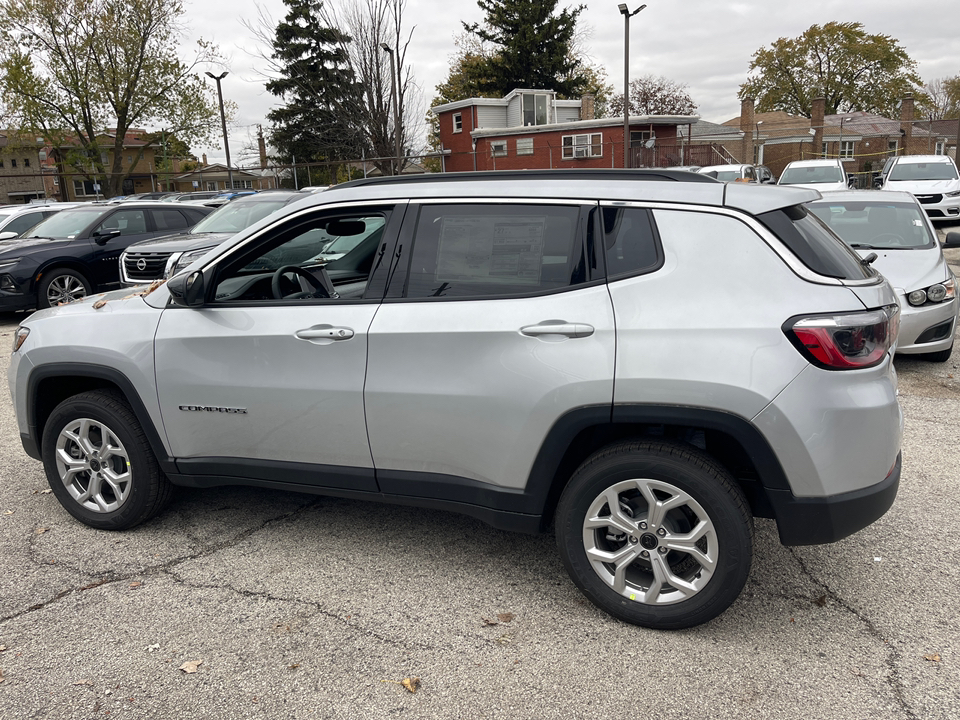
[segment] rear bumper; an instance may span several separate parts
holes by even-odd
[[[892,472],[881,482],[862,489],[836,495],[821,497],[796,497],[788,490],[765,489],[777,522],[781,544],[789,546],[823,544],[838,541],[860,530],[877,520],[892,506],[898,490],[901,471],[902,457],[898,454]]]

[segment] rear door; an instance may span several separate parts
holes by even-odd
[[[523,489],[548,431],[569,411],[587,407],[606,412],[612,403],[615,347],[612,306],[593,241],[596,204],[565,202],[469,202],[440,200],[410,207],[400,241],[401,261],[370,330],[365,402],[371,447],[381,491],[405,495],[426,495],[470,502],[471,493],[488,489]]]

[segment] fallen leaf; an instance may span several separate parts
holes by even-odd
[[[924,656],[925,659],[932,662],[941,662],[942,659],[940,655],[935,653],[936,654],[929,654]]]
[[[502,645],[509,644],[512,640],[512,634],[506,633],[495,640],[497,643]]]
[[[504,623],[508,623],[512,621],[516,616],[511,613],[501,613],[497,616],[500,621]]]
[[[3,645],[0,645],[0,652],[3,652],[7,650],[7,646]]]
[[[299,663],[295,663],[288,666],[288,669],[292,669],[290,670],[296,669],[300,667],[300,665]]]
[[[421,682],[419,677],[410,677],[404,679],[401,683],[403,687],[407,689],[411,693],[415,693],[419,689]]]
[[[481,617],[482,620],[485,626],[495,626],[499,624],[499,621],[495,620],[493,620],[483,617]]]
[[[71,683],[75,686],[88,685],[92,685],[92,682],[88,679],[84,679]]]
[[[188,674],[196,673],[199,665],[203,663],[203,660],[199,660],[195,661],[189,661],[180,666],[179,669],[185,673]]]
[[[137,581],[134,581],[129,583],[129,587],[132,588],[137,588],[141,586],[141,582]]]
[[[40,534],[44,534],[50,529],[46,527],[40,527],[35,530],[35,533],[39,535]]]
[[[52,493],[52,489],[47,488],[49,489],[40,490],[40,494],[50,494]]]
[[[14,512],[12,511],[5,511],[3,514],[8,516],[14,514]]]
[[[825,607],[827,600],[827,596],[824,594],[813,600],[812,602],[817,605],[821,607]]]
[[[5,679],[3,675],[2,669],[0,669],[0,683],[3,683]]]
[[[93,303],[93,308],[96,309],[100,309],[106,305],[108,301],[104,299],[101,299]]]

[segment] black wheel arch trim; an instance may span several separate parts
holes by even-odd
[[[42,428],[38,428],[36,414],[38,387],[42,381],[54,378],[82,377],[106,381],[117,386],[123,394],[141,425],[162,470],[166,473],[177,472],[176,463],[167,453],[159,433],[139,394],[130,380],[120,371],[111,367],[85,363],[50,363],[37,366],[30,371],[27,382],[27,401],[26,405],[28,430],[27,436],[20,435],[25,450],[32,458],[41,459],[41,446]]]

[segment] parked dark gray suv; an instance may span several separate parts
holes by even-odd
[[[54,495],[73,516],[94,528],[127,529],[161,511],[173,487],[243,484],[458,511],[506,529],[535,533],[555,528],[561,558],[573,581],[597,606],[630,623],[676,629],[708,621],[735,601],[753,562],[753,517],[775,518],[781,542],[790,545],[835,542],[884,514],[898,491],[902,421],[892,361],[900,312],[891,286],[802,205],[820,196],[812,190],[718,182],[688,173],[661,171],[528,172],[359,181],[294,202],[231,238],[151,293],[126,298],[124,290],[33,314],[17,329],[9,376],[22,442],[29,456],[42,460]],[[324,236],[366,236],[340,259],[323,261]]]

